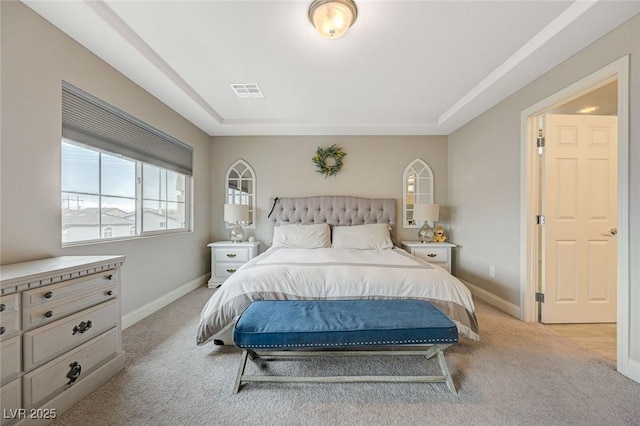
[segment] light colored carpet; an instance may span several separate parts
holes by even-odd
[[[457,396],[449,393],[444,384],[248,384],[237,394],[231,394],[241,353],[233,348],[208,345],[199,348],[195,344],[196,328],[201,308],[213,291],[206,288],[199,288],[163,309],[124,331],[124,347],[127,357],[126,368],[58,419],[56,425],[424,425],[638,425],[640,421],[640,385],[617,373],[613,363],[584,349],[540,325],[523,323],[480,302],[476,303],[482,341],[472,342],[465,339],[447,351],[447,359],[459,391]],[[373,359],[323,359],[300,361],[281,361],[270,363],[270,369],[292,373],[323,375],[349,371],[353,374],[426,371],[430,368],[420,357]]]

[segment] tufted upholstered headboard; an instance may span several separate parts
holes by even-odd
[[[343,196],[311,196],[313,197],[289,198],[278,198],[269,219],[273,225],[291,224],[298,223],[304,224],[325,223],[336,226],[346,226],[376,223],[387,223],[394,228],[396,213],[396,199],[371,199]]]

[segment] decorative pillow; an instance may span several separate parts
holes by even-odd
[[[332,239],[334,248],[344,248],[372,250],[389,249],[393,248],[393,243],[390,234],[391,227],[387,224],[365,224],[367,225],[345,226],[334,226]]]
[[[329,225],[325,223],[323,224],[311,224],[307,225],[299,224],[294,224],[274,227],[274,232],[273,236],[272,247],[289,248],[326,248],[331,247],[331,242],[330,237],[331,233]]]

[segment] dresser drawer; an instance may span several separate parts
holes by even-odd
[[[0,345],[0,382],[4,383],[18,376],[21,370],[21,340],[20,336],[14,336],[14,337],[3,341]]]
[[[93,291],[77,293],[65,298],[57,298],[51,302],[38,305],[32,306],[24,310],[22,314],[22,325],[24,330],[28,330],[42,324],[49,323],[69,315],[80,311],[88,307],[113,299],[117,296],[117,286],[114,282],[109,285],[101,285],[102,288],[96,289],[94,286],[90,287]]]
[[[18,378],[13,381],[2,386],[0,393],[0,412],[2,413],[0,417],[0,425],[8,425],[13,423],[17,420],[25,417],[20,417],[20,412],[17,410],[22,407],[21,400],[21,379]]]
[[[28,408],[39,405],[66,388],[81,380],[92,371],[111,358],[117,353],[117,332],[114,328],[77,348],[28,373],[23,376],[23,399],[24,407]]]
[[[63,299],[75,296],[81,293],[89,292],[110,286],[116,283],[116,270],[110,270],[99,274],[94,274],[52,285],[43,286],[35,289],[24,291],[22,295],[22,309],[26,310],[32,307],[41,306],[53,303],[54,304]]]
[[[423,259],[431,263],[444,263],[448,262],[448,256],[449,250],[446,248],[437,247],[431,248],[424,247],[426,248],[419,248],[414,250],[414,255],[419,258]]]
[[[18,333],[20,329],[20,293],[15,293],[10,295],[0,296],[0,340],[6,339]]]
[[[25,371],[50,360],[64,352],[85,342],[105,331],[117,325],[118,307],[116,299],[94,307],[30,331],[23,333],[24,367]]]

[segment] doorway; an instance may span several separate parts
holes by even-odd
[[[522,160],[522,247],[521,256],[523,268],[521,279],[521,317],[524,321],[533,322],[541,320],[542,304],[547,302],[547,294],[544,302],[539,302],[543,288],[546,252],[542,248],[544,233],[536,222],[536,216],[541,214],[543,201],[541,194],[545,170],[540,165],[537,143],[541,117],[556,112],[559,107],[570,105],[573,101],[615,82],[617,86],[617,111],[618,117],[616,158],[627,159],[629,146],[628,121],[628,88],[629,81],[628,70],[629,58],[625,57],[521,112],[522,114],[522,139],[524,146]],[[633,370],[629,364],[629,338],[628,331],[630,316],[628,304],[619,302],[629,300],[629,270],[628,213],[628,163],[622,160],[617,166],[616,220],[617,235],[625,238],[614,237],[617,254],[615,265],[615,294],[607,297],[616,301],[617,338],[616,349],[618,371],[624,374]]]

